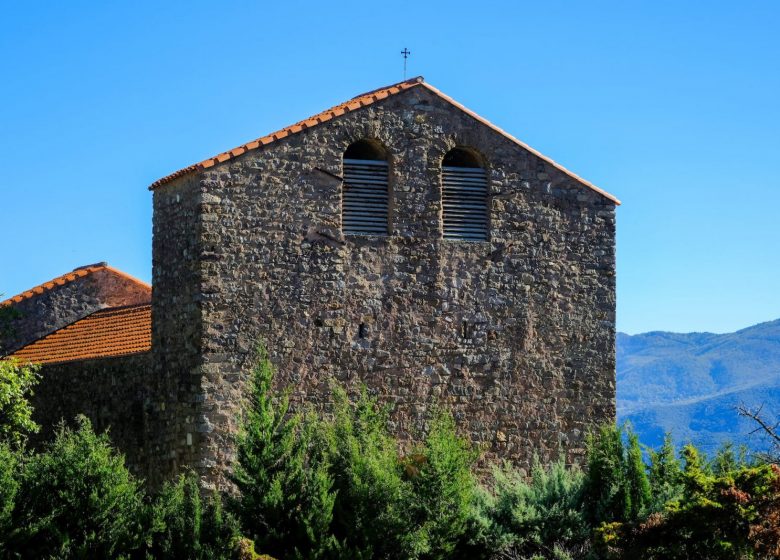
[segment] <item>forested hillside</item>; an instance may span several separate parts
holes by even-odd
[[[763,404],[766,414],[773,418],[780,414],[780,319],[726,334],[650,332],[633,336],[619,333],[617,339],[618,418],[633,423],[643,442],[652,445],[660,443],[664,431],[671,431],[678,442],[692,441],[709,452],[726,440],[747,444],[756,450],[767,441],[760,437],[747,435],[754,427],[749,421],[738,416],[734,408],[740,404],[756,407]]]

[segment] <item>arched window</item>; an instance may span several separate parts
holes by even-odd
[[[442,162],[442,201],[443,235],[445,239],[480,241],[488,239],[488,192],[486,172],[479,157],[468,149],[454,148],[445,155]]]
[[[342,227],[343,234],[384,235],[388,234],[388,163],[384,151],[375,143],[365,140],[361,140],[349,146],[343,156]]]

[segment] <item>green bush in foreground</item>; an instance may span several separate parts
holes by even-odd
[[[182,558],[198,560],[229,558],[235,548],[235,544],[239,537],[238,525],[235,519],[223,510],[220,496],[217,492],[209,499],[202,499],[197,477],[193,472],[181,476],[173,483],[166,484],[152,505],[152,526],[148,554],[153,558]]]
[[[7,415],[4,421],[15,426],[0,443],[0,558],[129,558],[247,559],[273,558],[330,559],[477,559],[558,560],[667,559],[760,560],[780,557],[780,467],[749,462],[743,451],[727,446],[709,461],[690,445],[679,456],[668,436],[645,464],[637,437],[627,427],[605,426],[590,436],[583,470],[557,462],[547,468],[535,463],[529,477],[507,466],[496,470],[489,482],[479,482],[474,472],[475,451],[457,432],[452,416],[442,411],[432,414],[420,444],[402,446],[389,430],[389,412],[364,390],[352,400],[342,388],[334,385],[332,414],[321,418],[306,410],[292,414],[286,395],[273,392],[273,369],[264,353],[253,375],[250,399],[237,445],[236,490],[223,510],[220,495],[206,493],[192,472],[164,486],[156,496],[148,496],[110,445],[107,434],[96,435],[85,418],[79,418],[75,430],[61,426],[50,444],[37,453],[24,450],[24,441],[29,425],[26,381],[7,376],[3,382],[18,414]],[[31,372],[14,367],[14,375],[29,378]]]
[[[95,434],[86,418],[80,416],[76,430],[60,427],[53,442],[41,453],[32,455],[22,462],[18,476],[18,488],[10,518],[11,530],[5,546],[23,557],[49,558],[119,558],[141,548],[145,535],[143,494],[139,484],[127,471],[122,457],[114,453],[107,436]]]
[[[705,558],[713,560],[736,560],[776,557],[762,554],[761,550],[780,551],[780,532],[777,527],[777,509],[780,504],[780,469],[772,465],[751,466],[734,462],[725,470],[720,468],[717,460],[708,465],[694,446],[688,445],[682,451],[684,466],[680,474],[681,493],[643,520],[627,523],[615,522],[602,524],[596,532],[596,546],[604,558],[630,558],[682,560],[690,558]],[[766,524],[774,517],[774,525]]]
[[[388,430],[387,411],[364,391],[354,403],[341,388],[333,387],[334,407],[332,419],[320,419],[311,414],[290,414],[286,394],[274,395],[272,391],[273,368],[264,352],[253,374],[250,400],[238,442],[237,464],[233,478],[241,496],[233,504],[246,534],[255,539],[258,549],[286,558],[450,558],[466,526],[476,484],[471,468],[475,456],[467,442],[456,435],[453,419],[444,413],[433,416],[427,438],[406,457],[400,457],[398,443]]]
[[[491,491],[484,489],[476,504],[474,517],[476,530],[470,537],[470,549],[463,557],[570,558],[583,556],[589,549],[590,528],[583,513],[584,475],[579,469],[566,467],[563,461],[559,460],[547,469],[537,462],[532,469],[530,481],[508,466],[494,471]]]
[[[290,414],[287,394],[275,396],[272,390],[273,369],[265,351],[261,349],[259,361],[253,372],[244,421],[237,442],[237,460],[232,478],[240,494],[233,506],[246,534],[255,540],[260,550],[285,558],[323,558],[338,550],[336,540],[329,534],[333,513],[334,495],[331,489],[333,485],[321,427],[315,417]]]

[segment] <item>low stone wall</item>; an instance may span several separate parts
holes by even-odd
[[[126,457],[127,463],[133,473],[148,479],[147,459],[148,455],[147,434],[149,430],[148,419],[149,385],[151,369],[151,352],[126,356],[47,365],[41,368],[41,380],[32,399],[34,410],[34,420],[41,425],[41,432],[34,437],[32,444],[39,445],[51,439],[58,424],[63,421],[72,426],[76,416],[81,413],[89,418],[97,432],[108,430],[113,443]]]

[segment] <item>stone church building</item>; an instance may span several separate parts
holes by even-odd
[[[108,428],[133,469],[153,485],[185,466],[197,468],[206,484],[220,484],[233,456],[233,440],[257,341],[263,340],[278,371],[277,384],[292,387],[294,399],[327,407],[332,378],[354,388],[362,383],[393,407],[393,429],[406,441],[419,436],[432,403],[450,408],[462,433],[484,449],[486,458],[502,457],[526,466],[535,454],[548,461],[562,452],[577,462],[586,432],[593,424],[615,418],[615,210],[618,200],[549,159],[417,78],[361,95],[303,121],[176,172],[153,183],[153,288],[102,263],[83,267],[3,302],[17,311],[12,334],[2,341],[6,355],[43,364],[42,381],[35,397],[38,419],[45,427],[83,411],[99,429]]]

